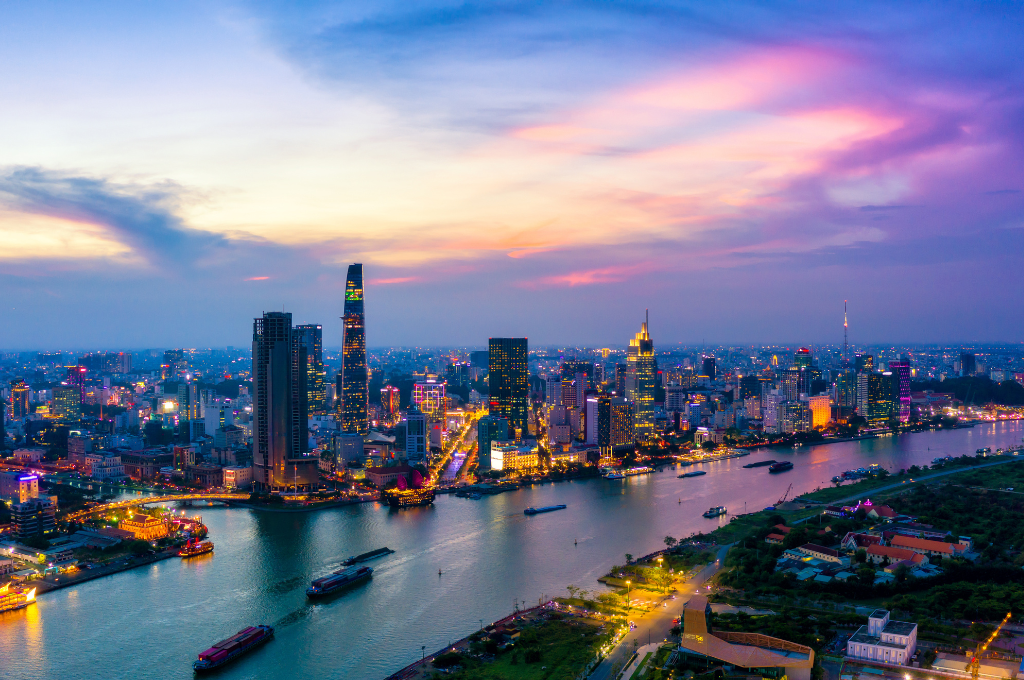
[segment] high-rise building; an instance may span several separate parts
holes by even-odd
[[[367,367],[364,306],[363,273],[361,264],[350,264],[348,270],[346,285],[343,321],[344,325],[342,370],[340,376],[340,424],[342,432],[368,432],[368,371]]]
[[[446,419],[447,409],[446,382],[442,380],[429,379],[414,384],[412,396],[412,401],[431,423],[442,423],[442,431],[447,429]]]
[[[325,413],[328,407],[326,400],[326,372],[323,361],[322,336],[322,326],[318,324],[308,324],[294,327],[299,337],[299,341],[305,346],[306,362],[305,368],[308,411],[312,415]]]
[[[654,437],[655,360],[652,340],[648,331],[648,322],[645,318],[640,331],[629,343],[627,358],[628,371],[627,373],[626,398],[634,404],[635,428],[635,441],[648,441]]]
[[[853,408],[857,406],[857,375],[852,372],[844,372],[837,377],[836,384],[836,402],[838,406]]]
[[[164,351],[162,367],[164,379],[172,378],[177,372],[187,367],[185,359],[185,349],[172,349]]]
[[[610,456],[615,447],[632,443],[634,439],[635,426],[634,417],[634,404],[622,397],[613,397],[606,395],[599,395],[597,399],[597,444],[600,449],[602,458]]]
[[[800,368],[793,366],[783,371],[781,379],[781,388],[785,401],[796,401],[801,393],[807,393],[802,388],[802,372]]]
[[[694,430],[701,425],[702,417],[702,404],[699,402],[692,402],[686,405],[686,416],[689,430]]]
[[[67,367],[66,379],[63,384],[76,388],[79,393],[79,403],[85,403],[85,389],[84,384],[87,371],[86,367],[81,365],[77,365]]]
[[[898,417],[897,400],[897,380],[892,372],[879,373],[875,372],[860,376],[867,378],[867,395],[866,406],[864,416],[870,426],[881,427],[886,425],[893,419]]]
[[[308,455],[308,421],[305,347],[292,327],[291,313],[269,312],[254,320],[252,353],[253,416],[252,420],[254,487],[259,492],[276,492],[308,490],[318,485],[318,458]]]
[[[574,379],[577,375],[582,373],[586,375],[588,382],[593,378],[594,363],[576,359],[566,359],[561,366],[561,374],[563,379],[567,378]]]
[[[494,441],[507,441],[510,437],[508,420],[499,416],[489,415],[480,419],[478,423],[478,465],[481,470],[491,470],[491,446]]]
[[[491,415],[498,415],[509,420],[510,436],[519,439],[528,435],[529,368],[528,370],[528,338],[489,338],[489,410]]]
[[[972,376],[977,372],[977,365],[976,356],[972,353],[964,352],[959,356],[960,371],[959,375],[963,377]]]
[[[53,408],[50,410],[57,416],[58,420],[64,423],[69,423],[78,421],[81,417],[81,395],[80,390],[77,386],[61,385],[54,388],[53,393]]]
[[[717,363],[715,357],[704,357],[702,363],[702,370],[701,375],[707,375],[711,380],[715,380],[717,372]]]
[[[187,443],[194,441],[204,432],[199,432],[200,416],[200,407],[198,385],[193,381],[183,381],[178,384],[177,396],[179,437],[182,442]],[[205,422],[202,427],[205,431]]]
[[[391,385],[387,385],[381,389],[381,402],[387,423],[394,423],[398,417],[400,405],[400,389]]]
[[[895,382],[895,392],[897,417],[900,423],[909,423],[911,407],[911,392],[910,388],[911,378],[911,370],[909,362],[905,361],[894,361],[889,363],[889,369],[893,374]]]
[[[617,395],[622,396],[625,394],[626,386],[626,379],[628,372],[628,364],[624,363],[616,363],[615,368],[615,391]]]
[[[874,370],[874,355],[862,353],[857,353],[855,356],[854,368],[856,373],[870,372]]]
[[[405,453],[408,461],[413,462],[420,462],[425,460],[429,451],[427,419],[426,415],[412,404],[407,412],[406,423]]]
[[[30,400],[30,388],[23,378],[17,378],[11,381],[11,414],[13,418],[22,418],[28,415]]]

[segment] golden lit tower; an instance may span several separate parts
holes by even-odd
[[[362,264],[350,264],[348,270],[344,309],[343,362],[340,377],[340,422],[342,431],[350,433],[364,433],[368,431],[368,372],[367,368]]]
[[[653,343],[649,334],[647,316],[640,331],[629,343],[627,359],[626,398],[634,404],[635,422],[635,437],[637,441],[646,441],[654,438],[655,359],[653,349]]]

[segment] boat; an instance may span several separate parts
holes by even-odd
[[[716,506],[711,508],[703,514],[703,517],[708,518],[712,518],[727,514],[727,508],[724,506]]]
[[[350,566],[396,552],[387,547],[384,547],[355,556],[350,557],[342,562],[342,565],[346,566]]]
[[[17,586],[12,583],[6,583],[0,587],[0,612],[10,611],[26,607],[31,604],[35,603],[36,588],[26,588]]]
[[[181,557],[186,558],[200,555],[212,552],[214,549],[214,544],[209,541],[204,541],[200,542],[192,538],[190,538],[178,553]]]
[[[774,460],[765,460],[746,464],[742,467],[747,469],[752,468],[763,467],[772,465],[777,462]]]
[[[769,473],[777,473],[787,471],[794,467],[793,463],[789,461],[782,461],[774,464],[769,467]]]
[[[554,511],[568,508],[566,504],[559,504],[558,505],[546,506],[538,508],[529,507],[524,510],[524,515],[532,515]]]
[[[261,645],[269,641],[274,635],[274,628],[269,625],[259,625],[245,628],[234,635],[213,645],[208,649],[200,653],[197,660],[193,663],[193,667],[196,672],[206,672],[222,666]]]
[[[427,487],[419,489],[408,488],[403,490],[395,487],[384,490],[382,494],[382,502],[394,508],[399,508],[423,506],[433,504],[435,497],[435,491],[433,487]]]
[[[372,568],[364,566],[358,567],[353,566],[336,571],[329,575],[312,581],[311,586],[305,591],[308,597],[313,598],[325,596],[370,578],[373,572]]]
[[[617,480],[626,478],[624,474],[616,472],[605,473],[603,476],[606,479],[613,479]]]
[[[621,472],[625,476],[632,476],[651,473],[655,472],[654,468],[646,466],[637,467],[629,468]]]
[[[706,471],[694,471],[678,475],[679,478],[687,478],[701,476],[707,474]]]

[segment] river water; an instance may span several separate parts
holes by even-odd
[[[564,594],[568,584],[597,589],[596,579],[630,552],[638,556],[663,547],[663,538],[708,530],[728,519],[706,520],[700,514],[712,505],[726,505],[731,513],[758,510],[778,500],[792,483],[793,494],[811,491],[845,470],[877,463],[892,470],[930,463],[933,458],[1019,444],[1024,436],[1024,424],[1018,422],[796,449],[756,451],[750,456],[702,465],[707,476],[678,480],[679,468],[621,481],[599,479],[538,486],[478,500],[439,496],[433,507],[397,511],[369,503],[313,513],[273,513],[215,507],[191,509],[209,526],[216,553],[186,561],[175,558],[47,594],[33,607],[0,615],[0,679],[40,679],[131,678],[136,680],[192,677],[191,662],[200,650],[250,624],[271,623],[277,627],[276,640],[217,674],[224,679],[313,677],[378,680],[418,658],[423,648],[429,653],[510,612],[516,603],[536,604],[541,597]],[[303,593],[310,580],[335,570],[346,557],[385,545],[397,552],[373,563],[374,579],[328,601],[310,604]],[[771,476],[766,468],[742,469],[742,464],[770,458],[793,460],[794,470]],[[522,515],[524,507],[566,503],[566,510],[529,517]]]

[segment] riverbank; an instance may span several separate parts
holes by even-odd
[[[365,503],[378,502],[378,499],[368,499],[358,498],[356,499],[348,499],[337,501],[332,501],[297,507],[284,507],[274,504],[260,504],[241,501],[216,501],[232,507],[243,508],[263,512],[290,513],[298,513],[313,512],[332,508]]]
[[[158,552],[154,555],[145,555],[134,557],[92,569],[81,569],[74,573],[70,574],[65,573],[58,576],[48,576],[33,580],[31,584],[36,586],[40,595],[119,573],[125,571],[174,557],[178,557],[179,547]]]

